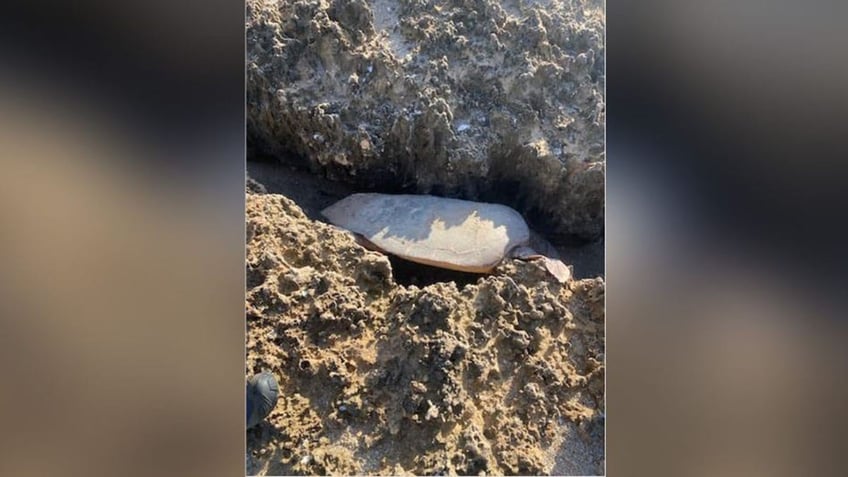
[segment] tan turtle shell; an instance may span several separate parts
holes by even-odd
[[[505,205],[475,202],[424,195],[392,195],[369,193],[353,194],[323,210],[322,214],[333,224],[356,233],[381,250],[415,262],[449,269],[481,273],[489,272],[515,248],[528,244],[530,234],[522,215]]]

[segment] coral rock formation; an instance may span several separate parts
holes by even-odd
[[[538,263],[507,260],[495,272],[459,289],[453,282],[407,287],[397,284],[387,256],[361,248],[349,234],[326,224],[312,221],[286,196],[268,194],[251,182],[247,197],[247,374],[269,369],[280,379],[281,398],[267,421],[248,432],[248,474],[417,474],[547,474],[553,472],[590,475],[603,473],[604,341],[604,284],[601,278],[556,283]]]
[[[566,238],[597,239],[603,232],[604,182],[604,14],[601,0],[396,0],[247,0],[247,102],[248,142],[251,153],[302,161],[301,166],[329,178],[380,191],[422,193],[505,203],[520,211],[534,227]]]

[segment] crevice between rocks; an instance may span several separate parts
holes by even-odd
[[[443,188],[434,188],[429,194],[441,196],[506,204],[521,212],[531,229],[545,237],[554,245],[564,262],[572,266],[576,279],[604,275],[603,242],[586,240],[575,236],[562,236],[554,233],[554,229],[545,218],[546,212],[536,206],[527,179],[521,180],[508,161],[499,159],[495,161],[494,179],[468,187],[479,192],[471,197],[450,193]],[[300,206],[310,219],[327,223],[319,211],[349,195],[357,192],[402,193],[419,193],[411,187],[402,187],[396,182],[389,181],[382,187],[371,187],[365,188],[331,180],[298,166],[305,162],[291,153],[278,159],[267,156],[260,156],[247,162],[248,176],[264,186],[268,193],[277,193],[287,196]],[[400,284],[406,286],[415,285],[421,287],[440,282],[453,282],[460,288],[467,284],[472,284],[485,275],[447,270],[411,262],[390,256],[394,278]]]

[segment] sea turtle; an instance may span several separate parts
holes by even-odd
[[[419,263],[448,269],[478,273],[489,273],[506,257],[528,260],[541,260],[548,271],[562,284],[572,276],[569,268],[556,258],[549,244],[546,257],[529,246],[534,237],[521,215],[512,208],[500,204],[484,203],[425,195],[395,195],[372,193],[358,193],[349,196],[324,209],[322,213],[332,224],[355,233],[360,241],[366,247]]]

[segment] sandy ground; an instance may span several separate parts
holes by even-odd
[[[282,396],[268,420],[247,433],[247,473],[262,475],[322,474],[509,475],[603,475],[604,395],[603,278],[575,279],[563,286],[551,280],[539,264],[514,260],[503,263],[493,275],[453,278],[434,275],[414,265],[407,268],[401,283],[393,259],[358,246],[350,235],[317,220],[320,209],[351,192],[343,186],[280,166],[250,163],[249,175],[263,185],[247,195],[247,373],[270,369],[280,380]]]

